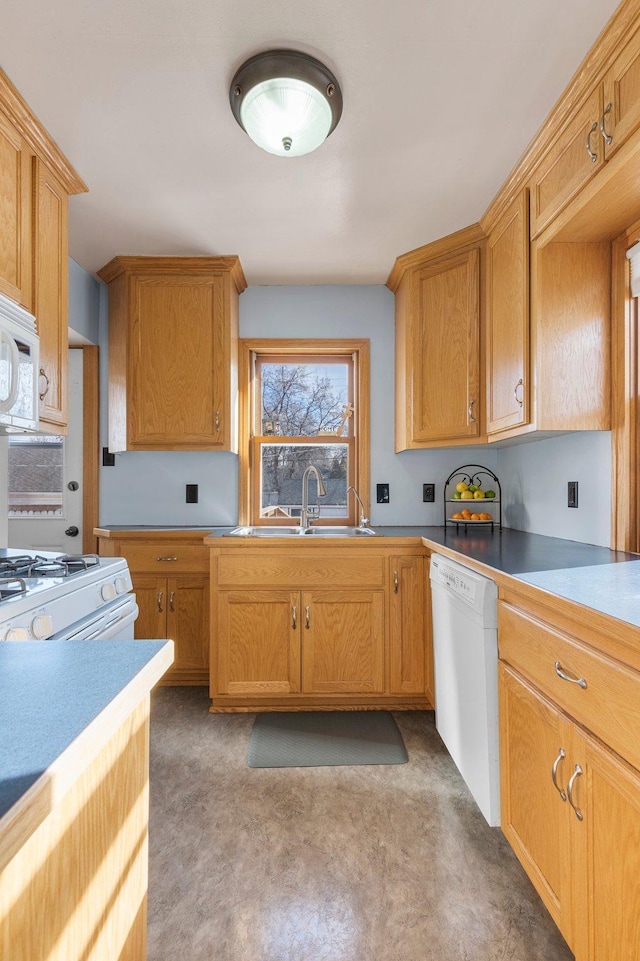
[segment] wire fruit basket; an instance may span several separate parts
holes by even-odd
[[[502,509],[501,486],[495,473],[482,465],[470,464],[458,468],[449,475],[444,484],[444,527],[454,526],[457,532],[462,526],[465,532],[470,527],[488,527],[492,530],[502,531]]]

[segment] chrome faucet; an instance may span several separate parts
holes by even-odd
[[[315,476],[317,483],[317,489],[318,497],[324,497],[326,494],[326,489],[319,471],[315,465],[310,465],[304,472],[302,480],[302,495],[301,524],[301,531],[304,532],[310,528],[311,522],[310,513],[308,504],[309,484],[309,479],[312,474]]]
[[[369,519],[365,515],[365,508],[356,488],[354,486],[350,486],[347,490],[347,498],[349,493],[349,492],[353,492],[360,506],[361,512],[359,523],[359,528],[366,528],[369,523]]]

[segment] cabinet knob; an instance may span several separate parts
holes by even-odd
[[[599,123],[599,128],[606,145],[611,144],[613,138],[606,132],[605,125],[605,118],[610,112],[612,108],[612,104],[610,101],[605,108],[602,116]]]
[[[585,144],[587,152],[592,162],[592,163],[596,163],[598,159],[597,153],[592,150],[591,145],[591,137],[594,132],[598,129],[598,121],[594,121],[588,133],[587,134]]]

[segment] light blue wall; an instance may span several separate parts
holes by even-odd
[[[90,344],[98,344],[99,332],[99,292],[100,284],[71,258],[69,258],[69,287],[68,310],[68,326]]]
[[[610,545],[611,493],[611,436],[609,432],[581,432],[500,450],[498,457],[498,472],[503,488],[503,508],[506,525],[513,528],[605,546]],[[567,508],[567,481],[579,481],[578,508]]]
[[[375,525],[442,524],[442,485],[449,472],[466,463],[479,463],[496,471],[503,484],[505,526],[602,545],[609,545],[611,452],[609,432],[574,434],[498,450],[489,446],[394,453],[394,303],[392,294],[384,286],[249,287],[240,297],[240,333],[242,337],[287,338],[324,337],[369,338],[371,347],[371,518]],[[213,452],[129,452],[117,455],[115,468],[101,468],[100,524],[228,525],[237,523],[238,468],[236,455]],[[107,446],[107,288],[100,284],[101,444]],[[567,480],[579,480],[579,509],[566,508]],[[381,482],[390,483],[391,501],[387,506],[375,504],[375,484]],[[436,504],[422,504],[422,482],[436,482]],[[196,506],[185,504],[185,484],[198,483],[200,500]]]
[[[240,333],[241,337],[296,338],[369,338],[371,349],[371,522],[377,525],[442,524],[442,484],[448,473],[461,464],[477,461],[495,469],[499,452],[485,448],[394,453],[394,298],[385,286],[271,286],[249,288],[240,297]],[[234,455],[208,452],[129,452],[116,455],[116,468],[101,468],[100,523],[105,525],[126,524],[165,524],[224,525],[237,522],[237,459]],[[107,313],[106,288],[102,288],[101,328],[100,332],[103,402],[101,444],[107,445],[106,413]],[[391,498],[389,505],[375,505],[375,484],[389,482]],[[184,503],[186,482],[199,484],[200,504],[190,506]],[[436,504],[422,504],[422,482],[436,482]]]

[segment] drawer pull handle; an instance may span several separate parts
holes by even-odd
[[[215,415],[215,431],[218,432],[220,431],[221,421],[220,410],[216,410]]]
[[[565,681],[576,684],[583,689],[587,689],[587,684],[586,679],[573,677],[564,672],[559,661],[555,661],[555,671],[558,677]]]
[[[310,608],[309,606],[305,606],[305,626],[308,631],[310,628]]]
[[[573,790],[576,779],[583,774],[583,770],[579,764],[576,764],[574,771],[568,783],[567,792],[568,800],[579,822],[583,820],[583,815],[579,807],[578,808],[574,802],[573,795]]]
[[[39,370],[39,378],[43,379],[45,383],[44,389],[39,391],[39,398],[42,402],[47,395],[50,388],[50,380],[45,371],[42,367]]]
[[[292,605],[292,629],[295,630],[297,629],[297,607],[296,605]]]
[[[175,592],[173,589],[170,593],[169,598],[169,608],[171,613],[175,612],[174,604],[174,600]]]
[[[163,613],[162,603],[163,599],[163,591],[158,591],[157,596],[157,612],[159,613]]]
[[[177,556],[160,556],[156,558],[158,562],[175,562],[179,559],[178,558]]]
[[[398,572],[394,570],[394,594],[398,594],[399,590],[399,583]]]
[[[475,399],[471,399],[468,408],[468,423],[473,425],[476,421],[473,411],[473,408],[475,403]]]
[[[561,747],[553,764],[551,774],[553,785],[558,792],[562,801],[566,801],[567,796],[564,790],[558,785],[557,776],[558,768],[561,762],[566,756],[565,750]]]
[[[592,163],[596,163],[598,159],[597,153],[591,149],[591,137],[594,132],[598,129],[598,121],[594,121],[586,137],[585,146]]]
[[[611,144],[613,138],[606,132],[605,125],[605,118],[610,112],[612,108],[612,104],[610,101],[607,105],[600,120],[599,127],[603,138],[607,146]]]

